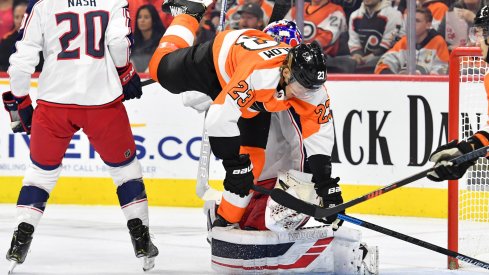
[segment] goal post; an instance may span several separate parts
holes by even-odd
[[[448,249],[480,259],[488,259],[489,253],[489,162],[485,159],[480,159],[475,165],[468,169],[467,173],[459,180],[448,181]],[[449,101],[448,124],[448,140],[459,139],[467,139],[488,121],[488,101],[484,86],[484,76],[489,70],[488,66],[483,59],[481,49],[477,47],[460,47],[453,50],[450,56],[449,73]],[[457,269],[464,266],[453,258],[448,257],[448,269]]]

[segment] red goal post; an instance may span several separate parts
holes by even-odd
[[[464,177],[459,180],[448,181],[448,249],[462,253],[476,258],[489,256],[489,244],[485,247],[485,243],[489,243],[489,193],[489,166],[485,158],[469,169]],[[479,127],[484,126],[487,120],[487,98],[483,84],[484,76],[489,69],[483,59],[481,49],[477,47],[461,47],[453,50],[450,56],[449,67],[449,102],[448,125],[448,140],[459,139],[466,139],[476,131]],[[448,269],[459,269],[458,260],[448,257]]]

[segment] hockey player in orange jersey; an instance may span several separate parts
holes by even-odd
[[[268,112],[284,111],[292,106],[300,117],[303,136],[309,147],[308,158],[318,190],[327,206],[342,203],[341,191],[336,181],[330,178],[330,157],[329,144],[333,136],[331,127],[327,124],[331,117],[328,97],[323,85],[326,80],[325,58],[320,47],[316,44],[302,44],[292,48],[287,44],[277,42],[261,31],[248,29],[236,31],[225,31],[218,34],[214,40],[194,46],[195,31],[208,3],[202,4],[197,2],[182,0],[168,0],[163,5],[164,10],[172,11],[176,17],[160,41],[160,46],[155,52],[150,62],[150,76],[173,94],[193,90],[205,93],[214,99],[206,118],[206,125],[212,150],[216,156],[223,160],[223,165],[226,172],[223,197],[218,212],[221,224],[236,223],[240,220],[252,196],[250,191],[255,179],[260,175],[264,162],[264,153],[268,131],[262,127],[266,119],[259,118]],[[241,117],[249,119],[244,125],[256,133],[252,138],[242,137],[238,123]],[[336,217],[331,217],[330,222],[336,221]]]
[[[453,158],[470,152],[476,149],[489,145],[489,122],[477,132],[466,140],[458,141],[459,140],[454,140],[436,149],[430,156],[430,161],[434,162],[435,170],[428,174],[428,178],[434,181],[452,180],[461,178],[464,175],[468,168],[475,164],[475,161],[471,161],[458,165],[453,165],[449,160]],[[489,63],[489,55],[488,51],[489,47],[489,6],[485,5],[478,11],[474,20],[474,26],[471,30],[471,40],[479,45],[482,51],[482,55],[485,61]],[[484,79],[484,84],[488,100],[489,102],[489,77],[486,75]]]

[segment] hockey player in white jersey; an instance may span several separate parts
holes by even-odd
[[[25,174],[17,203],[17,221],[11,244],[6,256],[12,263],[11,271],[17,264],[22,264],[26,258],[35,230],[41,218],[51,191],[54,187],[62,170],[62,160],[73,136],[80,128],[88,137],[89,141],[106,164],[117,188],[117,193],[122,210],[127,220],[127,224],[136,257],[144,258],[143,269],[148,270],[154,267],[154,259],[158,254],[158,250],[152,243],[149,232],[148,203],[140,165],[136,157],[136,149],[127,114],[122,101],[140,97],[142,93],[140,79],[129,61],[132,39],[127,0],[39,0],[31,2],[24,17],[14,52],[10,58],[9,74],[11,90],[2,94],[5,109],[10,113],[12,131],[30,134],[30,155],[32,162]],[[39,78],[37,107],[33,109],[29,93],[31,75],[39,61],[40,50],[44,57],[44,66]]]

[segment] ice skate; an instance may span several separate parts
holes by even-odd
[[[363,252],[362,262],[362,266],[360,268],[360,274],[369,275],[374,275],[378,274],[379,270],[378,268],[379,262],[379,256],[378,247],[376,246],[368,246],[364,243],[360,243],[360,248]]]
[[[18,229],[14,231],[13,237],[11,243],[11,245],[6,255],[6,259],[10,261],[11,263],[8,274],[11,274],[16,266],[24,262],[30,247],[34,230],[34,226],[33,225],[23,222],[19,224]]]
[[[147,271],[151,270],[154,266],[154,261],[159,252],[156,246],[152,243],[150,234],[149,233],[149,229],[147,226],[143,225],[140,219],[136,218],[128,221],[127,225],[129,229],[132,243],[134,248],[135,254],[137,258],[143,258],[143,270]]]
[[[170,13],[173,17],[181,14],[187,14],[195,18],[200,22],[201,19],[207,8],[212,2],[212,0],[165,0],[162,6],[162,10],[166,13]]]

